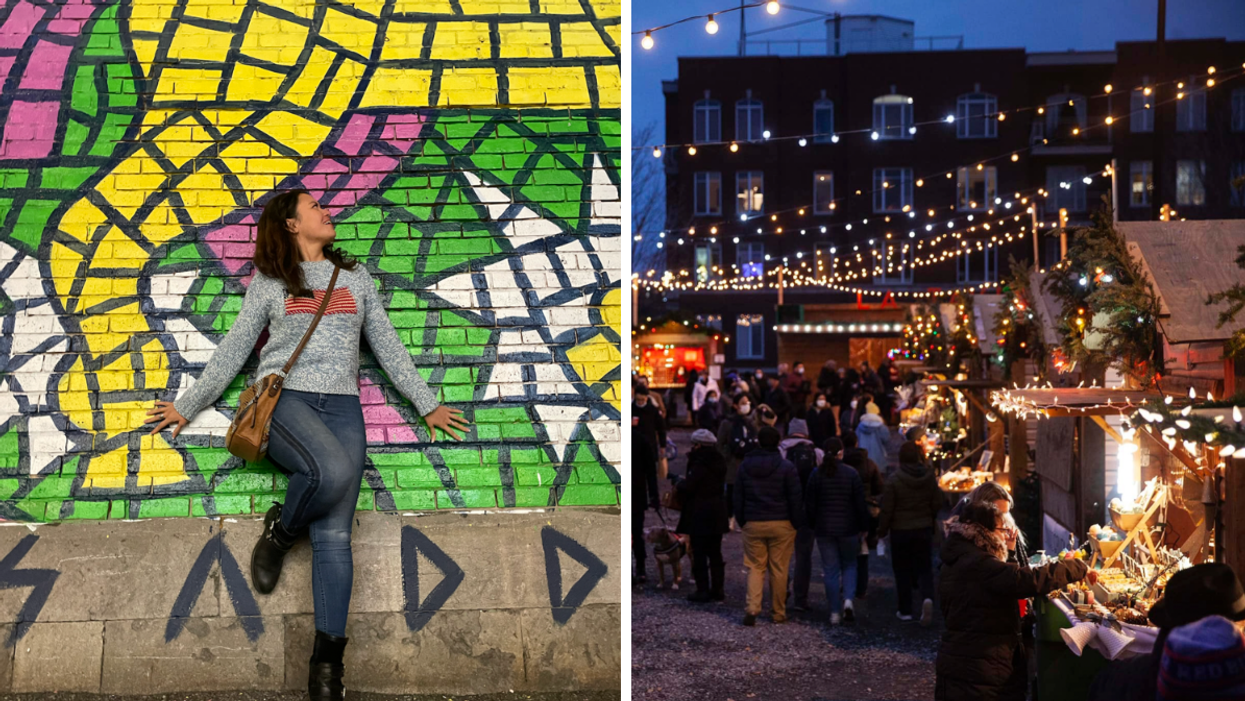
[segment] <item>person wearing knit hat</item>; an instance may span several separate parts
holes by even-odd
[[[778,449],[783,458],[795,464],[802,489],[807,484],[812,473],[823,460],[824,452],[810,439],[807,421],[800,419],[792,419],[788,425],[788,437],[779,443]],[[811,579],[812,553],[815,542],[815,531],[810,524],[806,523],[797,528],[790,582],[792,586],[792,609],[799,611],[808,610],[808,592]]]
[[[725,567],[721,549],[722,535],[728,531],[728,513],[724,494],[727,468],[726,457],[718,450],[718,436],[706,429],[697,429],[691,436],[693,446],[688,455],[686,477],[675,482],[675,489],[681,504],[679,521],[675,531],[690,536],[690,551],[696,590],[688,596],[689,601],[700,603],[724,600],[724,585]]]
[[[867,451],[868,458],[872,460],[879,466],[885,468],[888,464],[888,449],[891,439],[890,428],[879,414],[877,405],[870,400],[865,406],[865,411],[856,430],[859,447]]]
[[[1121,661],[1112,662],[1095,677],[1089,691],[1088,701],[1113,701],[1117,699],[1155,699],[1162,655],[1166,641],[1178,628],[1210,616],[1221,616],[1234,621],[1245,621],[1245,588],[1231,567],[1222,563],[1203,563],[1180,571],[1171,576],[1165,588],[1163,598],[1154,604],[1149,613],[1150,622],[1160,628],[1153,652]]]
[[[1163,647],[1157,686],[1157,701],[1189,701],[1236,700],[1245,699],[1245,638],[1232,622],[1222,616],[1209,616],[1198,621],[1175,628],[1168,637]]]

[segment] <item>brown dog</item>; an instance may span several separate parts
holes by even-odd
[[[679,584],[683,581],[682,572],[682,557],[690,555],[689,536],[676,533],[663,526],[658,526],[645,529],[645,540],[653,545],[654,557],[657,563],[658,577],[657,589],[665,589],[667,567],[672,571],[671,590],[679,590]]]

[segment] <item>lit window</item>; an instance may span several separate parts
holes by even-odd
[[[764,316],[760,314],[745,314],[737,316],[736,327],[736,358],[741,359],[760,359],[764,357],[764,341],[765,337]]]
[[[722,252],[720,244],[708,243],[697,243],[694,250],[695,262],[694,268],[697,282],[705,282],[718,277],[719,273],[715,272],[715,268],[720,270],[722,263]],[[720,330],[720,317],[718,326]]]
[[[1148,161],[1135,161],[1130,163],[1130,206],[1137,207],[1150,206],[1150,194],[1153,189],[1152,172],[1152,163]]]
[[[820,215],[829,215],[833,213],[834,195],[834,186],[833,173],[829,171],[819,171],[814,173],[814,183],[813,183],[815,214]]]
[[[979,170],[975,167],[964,167],[958,168],[957,177],[957,195],[958,209],[963,211],[976,210],[985,210],[993,207],[993,201],[997,195],[997,169],[993,166],[987,166]]]
[[[764,196],[763,173],[759,171],[745,171],[736,174],[736,214],[758,214],[763,212]]]
[[[1202,206],[1206,204],[1206,196],[1204,180],[1206,168],[1205,161],[1197,160],[1177,160],[1177,206]]]
[[[736,263],[742,277],[754,277],[759,278],[764,275],[764,246],[760,243],[743,243],[738,245]]]

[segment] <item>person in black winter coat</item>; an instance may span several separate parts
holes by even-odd
[[[830,625],[836,625],[841,622],[855,622],[852,596],[856,586],[856,564],[861,541],[867,531],[869,516],[866,505],[864,486],[857,471],[841,462],[834,453],[827,452],[822,464],[811,476],[805,490],[805,502],[808,522],[813,525],[823,565],[824,585],[830,612]],[[845,591],[847,596],[843,597],[840,591]]]
[[[787,571],[793,550],[797,527],[803,522],[801,490],[797,470],[791,462],[784,460],[777,450],[780,439],[777,429],[767,426],[758,431],[759,446],[745,457],[739,468],[734,496],[734,512],[736,520],[743,531],[745,563],[748,570],[747,597],[743,625],[754,625],[761,608],[765,576],[768,571],[771,587],[773,621],[777,623],[786,622]]]
[[[786,426],[793,407],[791,398],[788,392],[782,385],[778,376],[769,376],[766,380],[768,384],[768,389],[765,395],[764,404],[768,405],[777,417],[777,425]]]
[[[806,420],[809,427],[809,438],[818,446],[823,446],[826,439],[838,436],[838,428],[833,408],[828,394],[820,391],[815,397],[812,405],[806,415]]]
[[[633,416],[631,434],[632,463],[631,476],[631,507],[632,515],[631,542],[635,561],[636,583],[642,584],[647,581],[646,570],[646,545],[643,533],[646,509],[657,499],[657,476],[656,458],[653,448],[638,427],[638,417]]]
[[[1030,569],[1008,561],[1008,550],[1015,541],[1016,531],[1005,527],[1003,517],[993,503],[967,504],[958,520],[947,523],[948,534],[942,549],[942,565],[939,592],[945,627],[937,655],[935,701],[1022,701],[1026,698],[1027,662],[1021,637],[1018,599],[1044,595],[1087,577],[1088,566],[1080,560],[1066,559]]]
[[[867,451],[856,446],[857,437],[854,431],[844,431],[844,446],[850,439],[853,447],[844,449],[842,461],[857,471],[864,486],[866,504],[868,513],[865,541],[866,546],[858,553],[856,565],[855,597],[862,599],[867,595],[869,550],[877,546],[877,527],[884,482],[878,465],[870,458]]]
[[[837,393],[840,382],[840,378],[838,372],[837,363],[833,360],[827,360],[821,369],[818,376],[817,383],[817,387],[818,391],[826,395],[832,402]]]
[[[681,504],[681,513],[676,531],[690,536],[690,546],[696,591],[688,597],[691,602],[724,601],[724,562],[721,550],[722,535],[728,531],[728,518],[724,490],[726,471],[726,461],[716,447],[717,436],[706,429],[699,429],[692,434],[693,449],[688,453],[686,478],[677,482],[675,488]]]
[[[921,450],[915,442],[907,441],[901,447],[899,453],[900,467],[886,480],[881,499],[881,509],[877,531],[878,537],[891,536],[892,564],[898,595],[897,617],[904,621],[912,621],[912,588],[915,579],[922,597],[921,625],[928,626],[932,622],[934,590],[932,563],[932,547],[938,515],[943,503],[944,497],[933,470],[924,463]]]
[[[697,428],[711,431],[716,435],[722,420],[722,409],[719,397],[718,392],[711,390],[706,394],[705,401],[697,411],[695,418],[695,423]]]

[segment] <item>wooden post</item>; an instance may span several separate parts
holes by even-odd
[[[1224,473],[1224,497],[1220,510],[1223,524],[1222,541],[1217,548],[1222,555],[1221,560],[1238,572],[1245,572],[1245,507],[1245,469],[1245,460],[1229,458]]]
[[[1074,489],[1077,502],[1077,538],[1084,538],[1089,526],[1095,523],[1102,523],[1106,516],[1105,503],[1105,448],[1106,434],[1094,422],[1083,418],[1077,418],[1079,438],[1078,474],[1074,476]]]

